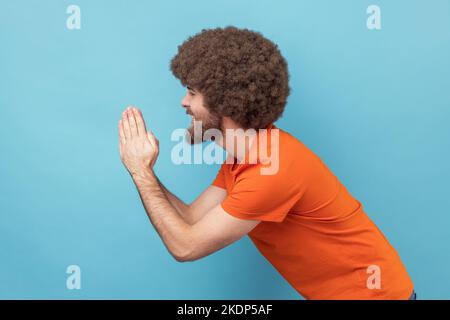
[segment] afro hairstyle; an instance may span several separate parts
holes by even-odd
[[[188,38],[178,47],[178,53],[171,59],[170,68],[175,77],[179,79],[183,86],[188,86],[200,92],[204,97],[205,107],[211,112],[220,116],[227,116],[245,129],[251,128],[256,129],[266,128],[282,116],[290,91],[287,63],[281,54],[276,44],[266,38],[259,32],[229,26],[224,28],[204,29],[195,35]]]

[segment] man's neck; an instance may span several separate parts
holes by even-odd
[[[236,163],[241,163],[245,158],[252,146],[255,140],[258,131],[251,129],[247,130],[242,128],[233,121],[225,118],[223,122],[222,130],[223,136],[222,140],[217,141],[217,144],[227,151],[228,155],[236,159]]]

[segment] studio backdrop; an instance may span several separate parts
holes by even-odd
[[[178,142],[171,139],[174,130],[187,127],[190,121],[180,104],[186,90],[170,71],[169,64],[181,43],[203,29],[232,26],[258,31],[276,43],[288,63],[291,93],[284,114],[276,124],[299,139],[318,155],[362,204],[370,218],[376,223],[399,253],[422,299],[450,299],[450,189],[450,2],[446,0],[419,1],[355,0],[327,1],[207,0],[179,1],[105,1],[101,0],[51,1],[0,0],[0,299],[302,299],[258,251],[247,237],[205,258],[193,262],[179,263],[170,255],[145,213],[137,191],[119,157],[117,125],[123,110],[130,104],[141,109],[149,127],[160,141],[160,155],[155,167],[161,181],[184,201],[190,202],[213,181],[220,164],[178,164],[171,161],[171,151]],[[71,277],[79,277],[79,287],[71,287]]]

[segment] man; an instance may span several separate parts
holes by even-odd
[[[365,213],[360,202],[353,197],[316,155],[297,139],[273,124],[282,115],[289,93],[287,64],[276,45],[257,32],[231,27],[207,29],[183,42],[171,63],[171,71],[189,89],[181,104],[192,117],[192,124],[187,131],[187,138],[192,144],[204,141],[206,135],[196,133],[194,129],[196,121],[201,121],[201,130],[217,129],[222,135],[213,140],[229,154],[213,183],[192,204],[186,204],[166,189],[154,173],[153,168],[159,152],[158,141],[151,131],[147,131],[141,112],[132,106],[125,110],[119,123],[120,153],[122,161],[131,175],[150,219],[170,253],[179,261],[193,261],[208,255],[248,235],[258,249],[292,286],[307,299],[408,299],[413,292],[413,284],[396,251]],[[275,172],[263,174],[262,168],[267,167],[268,153],[278,162]],[[250,129],[263,130],[250,135],[230,134]],[[267,141],[265,156],[261,156],[259,142],[263,140]],[[276,132],[277,139],[264,139]],[[257,160],[250,162],[251,155]]]

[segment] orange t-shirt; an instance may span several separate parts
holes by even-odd
[[[223,163],[212,185],[227,189],[227,197],[221,204],[223,209],[234,217],[261,221],[248,235],[259,251],[305,299],[408,299],[413,290],[413,284],[396,251],[377,227],[366,214],[361,203],[352,196],[320,159],[300,141],[288,133],[272,125],[267,132],[267,154],[273,156],[276,152],[270,137],[271,130],[278,129],[279,135],[278,152],[279,156],[278,171],[274,174],[261,174],[261,168],[270,166],[265,161],[265,157],[257,155],[257,163],[248,161],[250,155],[258,154],[258,140],[256,140],[242,162],[233,164]]]

